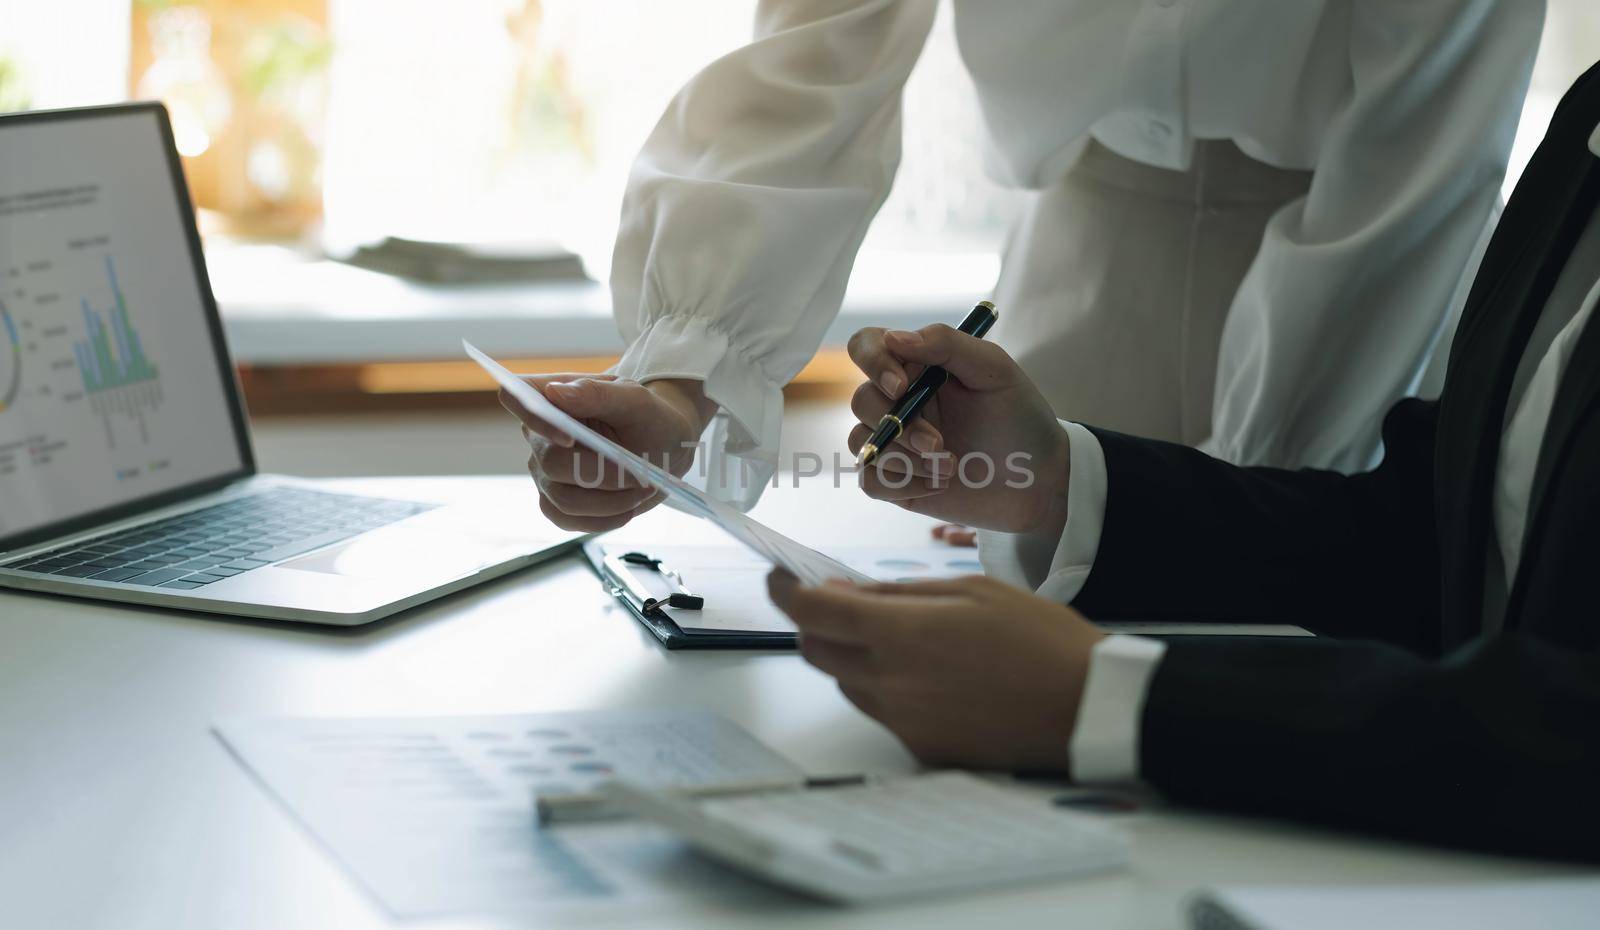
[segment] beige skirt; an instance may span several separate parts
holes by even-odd
[[[1219,343],[1224,321],[1244,275],[1253,262],[1269,219],[1283,205],[1306,194],[1312,174],[1275,168],[1249,158],[1230,142],[1198,142],[1190,171],[1157,169],[1124,158],[1091,141],[1081,158],[1057,185],[1034,196],[1009,241],[995,299],[1001,314],[992,337],[1016,357],[1050,399],[1060,417],[1150,437],[1196,444],[1209,436]]]

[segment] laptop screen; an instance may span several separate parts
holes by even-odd
[[[0,550],[124,515],[253,470],[233,377],[198,248],[187,192],[172,149],[165,111],[154,105],[127,106],[0,117]]]

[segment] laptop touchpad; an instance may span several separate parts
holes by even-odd
[[[365,534],[355,539],[280,563],[276,567],[372,579],[417,578],[447,579],[457,577],[505,559],[504,549],[466,535],[405,526],[395,526]]]

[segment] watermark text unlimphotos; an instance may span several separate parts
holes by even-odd
[[[934,476],[934,484],[955,484],[976,490],[1000,486],[1019,490],[1031,487],[1036,481],[1030,452],[1014,451],[998,462],[987,452],[969,452],[958,456],[946,450],[929,453],[912,453],[893,449],[879,456],[869,467],[881,485],[892,489],[904,488],[919,477]],[[837,451],[827,455],[797,450],[770,475],[769,484],[775,488],[787,481],[796,486],[801,480],[830,475],[835,488],[842,485],[847,474],[854,485],[863,469],[852,459]],[[678,453],[640,454],[646,461],[675,473],[692,457],[699,477],[707,477],[708,452],[697,442],[685,442]],[[575,484],[590,489],[607,486],[617,470],[594,455],[581,455],[574,464]],[[765,468],[757,460],[733,455],[728,465],[738,469],[742,486],[756,484]]]

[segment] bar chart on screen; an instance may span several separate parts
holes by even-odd
[[[126,289],[110,235],[91,233],[33,243],[34,255],[1,262],[0,362],[0,475],[59,469],[72,448],[91,453],[119,484],[167,468],[169,457],[154,450],[162,431],[156,419],[166,402],[158,356],[161,343],[140,330],[157,321],[137,295],[147,291]]]
[[[110,303],[104,310],[96,309],[87,297],[80,300],[85,336],[73,344],[74,356],[91,409],[103,422],[108,443],[116,449],[117,433],[113,426],[114,417],[126,419],[136,430],[141,443],[149,443],[150,433],[146,415],[161,406],[162,395],[158,369],[146,356],[140,336],[132,321],[128,305],[118,280],[114,257],[108,254],[103,257]]]
[[[236,471],[245,463],[239,412],[234,409],[231,379],[192,235],[189,201],[176,189],[162,114],[151,107],[36,121],[0,121],[0,409],[0,537],[77,513],[86,513]]]

